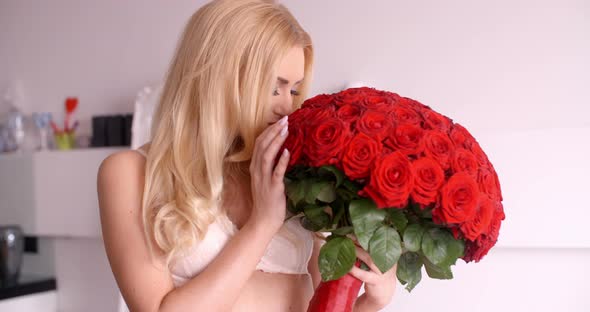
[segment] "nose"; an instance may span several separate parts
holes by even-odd
[[[286,93],[288,94],[282,96],[280,101],[275,108],[275,113],[278,115],[283,116],[287,115],[291,113],[293,109],[293,97],[290,93]]]

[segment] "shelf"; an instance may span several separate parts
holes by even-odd
[[[108,148],[98,148],[76,149],[65,151],[52,150],[48,151],[5,154],[0,154],[0,218],[3,224],[19,224],[27,235],[46,236],[79,237],[100,237],[100,227],[96,186],[96,176],[98,168],[103,159],[115,152],[128,149],[127,147],[110,147]]]

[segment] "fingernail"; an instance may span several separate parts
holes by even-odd
[[[283,125],[287,124],[288,120],[288,115],[284,116],[284,117],[280,119],[279,124],[285,126]]]
[[[286,157],[290,154],[289,153],[288,149],[285,148],[283,152],[283,156]]]
[[[284,137],[284,135],[285,137],[288,131],[288,126],[285,126],[281,131],[280,135]]]

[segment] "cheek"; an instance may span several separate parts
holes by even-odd
[[[270,104],[267,110],[268,112],[272,112],[274,109],[275,108],[280,105],[281,100],[281,96],[273,96],[270,102]]]
[[[280,97],[276,96],[278,97],[272,97],[274,98],[270,101],[270,105],[266,108],[265,116],[272,116],[280,104]]]
[[[276,111],[277,107],[280,103],[280,99],[274,97],[273,98],[265,108],[264,111],[264,115],[263,113],[265,123],[270,122],[275,118],[275,114],[274,111]]]

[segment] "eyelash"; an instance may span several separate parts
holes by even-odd
[[[297,91],[291,90],[291,95],[295,96],[299,96],[301,94]],[[277,89],[274,89],[273,92],[273,96],[276,96],[281,95],[279,94]]]

